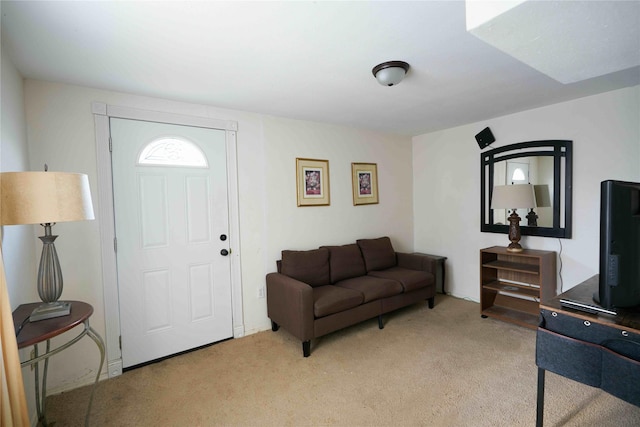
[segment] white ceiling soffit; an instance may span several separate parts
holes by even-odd
[[[563,84],[573,83],[638,66],[640,65],[640,1],[499,1],[480,1],[466,0],[467,31],[482,40]]]

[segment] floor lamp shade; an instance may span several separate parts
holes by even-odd
[[[542,185],[534,185],[534,188],[536,200],[536,207],[550,207],[552,206],[549,189],[549,185],[544,184]]]
[[[51,229],[54,223],[95,219],[87,175],[74,173],[54,172],[5,172],[0,174],[0,225],[41,224],[45,230],[45,235],[40,237],[43,243],[43,248],[38,273],[37,287],[39,295],[44,304],[37,308],[31,316],[32,321],[65,315],[69,313],[69,303],[56,303],[62,294],[63,284],[62,274],[54,242],[57,236],[52,234]]]
[[[551,207],[551,203],[549,193],[549,186],[545,184],[543,185],[534,185],[534,189],[536,202],[535,204],[537,208]],[[526,217],[528,221],[527,225],[537,227],[539,222],[537,221],[539,217],[532,206],[530,211]]]

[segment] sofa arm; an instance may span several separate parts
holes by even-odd
[[[406,268],[408,269],[425,271],[431,273],[435,275],[437,270],[437,261],[434,257],[424,254],[410,253],[400,253],[396,253],[397,257],[397,263],[398,267]]]
[[[312,287],[307,284],[280,273],[270,273],[266,275],[267,295],[267,303],[268,317],[274,322],[281,326],[297,338],[303,341],[307,341],[314,337],[314,309],[313,291]]]
[[[445,287],[445,272],[444,261],[448,258],[441,256],[418,253],[396,253],[397,257],[397,263],[399,267],[429,272],[434,275],[436,284],[436,290],[440,289],[443,294],[446,294]]]

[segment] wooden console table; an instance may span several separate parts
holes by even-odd
[[[540,324],[537,330],[536,351],[536,363],[538,367],[537,412],[536,426],[542,427],[543,423],[545,371],[547,370],[571,379],[603,390],[636,406],[640,406],[640,312],[618,310],[618,315],[592,314],[563,307],[560,303],[560,299],[568,299],[590,305],[596,305],[593,301],[593,294],[598,290],[598,276],[596,275],[573,288],[540,304]]]
[[[482,318],[491,317],[533,329],[537,329],[539,313],[539,301],[552,298],[556,295],[556,252],[526,249],[521,252],[510,252],[504,247],[495,246],[480,250],[480,302],[481,314]]]
[[[87,335],[96,343],[100,352],[100,363],[91,393],[84,425],[89,425],[89,417],[95,389],[99,379],[105,357],[105,348],[102,338],[89,326],[89,319],[93,312],[93,307],[87,303],[76,301],[71,301],[71,311],[69,315],[30,323],[28,319],[32,311],[42,303],[33,303],[20,305],[13,313],[13,320],[16,330],[18,349],[33,345],[33,357],[21,363],[21,367],[35,365],[35,383],[36,405],[38,420],[43,426],[47,426],[46,415],[46,384],[49,358],[69,347]],[[51,339],[82,324],[85,328],[74,338],[62,345],[54,349],[49,348]],[[39,365],[40,361],[44,361],[44,368],[41,394],[40,392]],[[38,351],[38,344],[46,340],[46,352],[40,355]]]

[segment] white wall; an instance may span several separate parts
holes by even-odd
[[[414,201],[414,250],[447,256],[447,291],[457,296],[479,301],[479,249],[495,245],[506,246],[508,240],[506,234],[480,233],[480,151],[473,136],[488,125],[497,139],[492,148],[526,141],[552,139],[573,140],[573,226],[571,239],[561,239],[524,236],[521,242],[525,248],[560,251],[561,247],[563,289],[567,290],[598,272],[600,182],[606,178],[640,182],[640,85],[602,94],[419,136],[413,137]]]
[[[1,94],[0,141],[0,172],[20,171],[29,170],[26,124],[24,109],[23,78],[15,68],[3,49],[1,49],[1,77],[0,90]],[[37,266],[35,233],[39,226],[26,225],[22,226],[0,226],[1,242],[10,303],[12,310],[22,303],[39,300],[36,288],[36,272]],[[35,404],[33,374],[27,369],[22,370],[25,383],[25,390],[30,413],[35,415]],[[29,359],[29,348],[20,351],[21,360]]]
[[[243,112],[48,82],[29,80],[24,83],[30,166],[38,170],[46,162],[52,170],[88,173],[95,209],[98,213],[96,153],[94,127],[91,103],[96,101],[118,106],[238,121],[237,146],[243,301],[245,334],[270,328],[266,312],[266,300],[257,298],[258,288],[265,286],[265,274],[274,270],[281,250],[314,248],[321,245],[353,242],[356,238],[389,235],[398,250],[411,250],[413,237],[412,204],[411,138],[314,123],[284,119]],[[104,337],[105,323],[101,277],[99,217],[94,221],[57,224],[55,232],[60,235],[56,243],[65,280],[63,298],[87,301],[96,309],[90,323]],[[66,358],[52,358],[48,388],[55,392],[91,382],[97,363],[97,352],[91,340],[82,340],[66,353]],[[330,163],[331,206],[326,207],[296,207],[295,162],[296,157],[328,159]],[[353,207],[351,194],[351,162],[378,162],[380,205]]]
[[[23,85],[23,79],[5,54],[3,49],[2,54],[1,85],[1,103],[0,171],[4,172],[29,170],[26,125],[24,110]],[[35,286],[36,274],[36,242],[33,237],[38,226],[2,226],[2,241],[7,280],[12,309],[16,308],[22,302],[38,297]]]
[[[280,249],[311,249],[320,245],[352,243],[358,238],[389,236],[398,251],[412,250],[413,231],[412,222],[412,199],[411,142],[410,138],[334,126],[272,117],[267,117],[264,122],[264,134],[266,145],[266,164],[268,180],[266,203],[267,223],[281,226],[265,228],[272,251],[267,255],[267,260],[280,259]],[[296,157],[328,160],[330,173],[331,205],[326,207],[296,207],[295,161]],[[364,163],[378,163],[379,204],[353,206],[351,167],[351,162]],[[272,264],[265,267],[273,272],[276,265]]]

